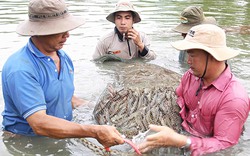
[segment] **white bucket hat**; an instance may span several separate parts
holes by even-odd
[[[182,40],[171,43],[171,45],[175,48],[179,50],[200,49],[204,50],[212,55],[216,60],[221,61],[227,60],[236,56],[240,53],[239,52],[228,47],[227,48],[226,41],[226,35],[224,31],[224,30],[217,26],[212,24],[200,24],[202,25],[198,25],[191,28],[184,40]]]
[[[72,16],[68,11],[66,4],[64,0],[30,0],[28,8],[28,11],[29,19],[24,21],[17,26],[16,32],[21,35],[27,36],[44,35],[49,35],[56,34],[72,30],[84,24],[85,22],[83,18]]]
[[[116,12],[123,11],[131,11],[133,12],[135,16],[133,17],[134,19],[134,23],[137,23],[141,21],[141,19],[139,14],[136,10],[135,12],[134,6],[130,1],[126,0],[120,0],[116,5],[114,10],[106,17],[107,20],[113,23],[115,23],[115,16],[114,16]]]
[[[216,19],[213,17],[205,17],[204,13],[202,8],[197,6],[189,6],[182,11],[180,19],[181,19],[181,23],[174,28],[173,27],[173,31],[186,34],[190,29],[192,27],[196,25],[203,24],[212,24],[217,25]]]

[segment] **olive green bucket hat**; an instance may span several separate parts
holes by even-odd
[[[171,30],[181,33],[188,33],[189,30],[194,26],[201,24],[212,24],[217,25],[216,19],[213,17],[205,17],[204,13],[202,8],[197,6],[189,6],[182,11],[180,19],[181,19],[181,23]]]
[[[113,23],[115,23],[115,14],[116,12],[125,11],[131,11],[133,12],[135,16],[133,17],[134,19],[134,23],[137,23],[141,21],[141,19],[139,13],[135,10],[134,6],[130,1],[126,0],[121,0],[115,5],[115,9],[105,18],[109,21]]]

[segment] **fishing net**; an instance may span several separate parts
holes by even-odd
[[[166,125],[179,132],[181,129],[181,119],[179,115],[180,109],[176,102],[175,89],[179,83],[181,76],[177,73],[157,65],[146,63],[140,63],[136,62],[136,63],[125,64],[124,66],[119,66],[119,70],[117,70],[117,81],[112,84],[108,84],[106,88],[100,96],[93,112],[95,118],[98,124],[114,125],[119,131],[127,137],[131,138],[141,132],[145,132],[148,128],[148,124]]]

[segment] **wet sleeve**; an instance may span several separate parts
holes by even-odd
[[[192,152],[192,155],[201,155],[207,153],[215,152],[232,146],[236,144],[237,144],[243,129],[244,124],[248,116],[249,111],[248,106],[249,108],[249,104],[245,101],[241,99],[235,99],[227,102],[222,106],[218,109],[221,109],[217,112],[214,123],[214,133],[212,137],[204,138],[191,137],[191,139],[192,143],[190,148]]]

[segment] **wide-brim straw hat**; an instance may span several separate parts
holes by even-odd
[[[32,0],[29,2],[28,11],[29,19],[22,22],[17,26],[16,32],[21,35],[28,36],[45,35],[49,35],[61,33],[69,31],[74,29],[84,24],[85,22],[83,18],[81,17],[77,17],[70,14],[67,8],[66,4],[64,0]]]
[[[193,27],[190,29],[186,37],[182,40],[171,43],[172,46],[177,49],[180,50],[200,49],[204,50],[213,56],[216,60],[220,61],[224,61],[234,57],[238,55],[240,53],[239,52],[228,47],[227,48],[226,41],[226,35],[224,30],[217,26],[212,24],[202,24]]]
[[[181,23],[174,28],[173,27],[173,31],[186,34],[192,27],[201,24],[212,24],[217,25],[216,19],[213,17],[205,17],[204,13],[202,8],[197,6],[189,6],[182,11],[180,19],[181,19]]]
[[[115,23],[115,14],[116,12],[125,11],[132,11],[134,14],[134,18],[133,16],[134,22],[135,23],[137,23],[141,21],[141,19],[139,13],[135,10],[134,6],[130,1],[124,0],[120,0],[116,5],[114,10],[106,17],[107,20],[113,23]]]

